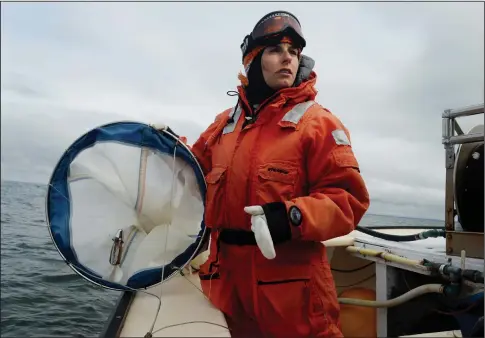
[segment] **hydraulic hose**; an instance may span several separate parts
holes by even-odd
[[[427,229],[425,230],[432,229],[445,230],[445,226],[427,225],[391,225],[369,225],[364,227],[367,229],[378,230],[391,230],[402,229],[406,230],[423,229]]]
[[[356,226],[356,230],[374,237],[380,238],[386,240],[398,242],[404,242],[415,241],[430,238],[446,237],[446,232],[442,229],[432,229],[421,232],[416,234],[410,235],[397,235],[387,234],[383,233],[360,226]]]
[[[400,305],[424,294],[433,293],[446,294],[446,286],[439,284],[426,284],[415,288],[407,292],[400,296],[393,299],[382,301],[374,301],[358,299],[348,298],[338,298],[339,304],[344,304],[360,306],[366,307],[385,308],[396,307],[394,306]]]
[[[462,277],[467,280],[473,283],[479,283],[483,284],[484,282],[484,276],[483,272],[475,270],[474,270],[464,269],[466,270],[462,270]]]
[[[386,261],[402,264],[413,267],[420,270],[427,271],[432,268],[422,265],[422,261],[409,259],[407,258],[383,251],[379,251],[371,249],[364,248],[360,248],[355,246],[348,246],[346,249],[347,252],[352,253],[356,253],[361,255],[366,256],[374,257],[382,259]]]
[[[426,259],[421,260],[415,260],[407,258],[387,252],[353,246],[347,246],[346,251],[350,253],[379,258],[386,261],[405,265],[425,271],[431,271],[437,274],[449,277],[452,282],[457,282],[462,281],[471,286],[476,287],[476,284],[484,284],[484,273],[480,271],[468,269],[462,269],[449,264],[437,263],[432,262]]]

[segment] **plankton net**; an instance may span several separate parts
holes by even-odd
[[[62,155],[53,172],[49,183],[46,200],[46,211],[48,227],[53,241],[60,254],[73,270],[93,283],[116,290],[125,290],[147,288],[167,279],[184,267],[197,255],[208,236],[203,220],[205,196],[205,182],[202,170],[191,151],[169,129],[160,131],[148,125],[135,122],[116,122],[93,129],[76,140]]]

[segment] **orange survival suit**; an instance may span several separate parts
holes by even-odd
[[[309,77],[296,87],[282,89],[260,105],[257,118],[252,118],[243,87],[238,87],[239,105],[221,113],[193,145],[191,149],[201,165],[206,176],[207,188],[205,215],[205,223],[211,230],[210,255],[199,271],[203,291],[213,304],[225,314],[233,337],[341,337],[337,296],[323,241],[351,233],[369,207],[369,196],[349,141],[349,133],[337,117],[314,101],[317,92],[315,88],[316,74],[312,71]],[[263,256],[254,241],[249,215],[244,212],[244,207],[254,205],[274,205],[279,203],[287,211],[295,205],[301,213],[301,224],[288,225],[288,217],[280,217],[275,227],[288,227],[283,236],[272,236],[275,241],[276,258],[270,261]]]

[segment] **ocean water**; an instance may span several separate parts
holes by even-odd
[[[76,274],[64,263],[51,241],[45,222],[45,200],[46,186],[24,183],[2,181],[1,186],[1,337],[23,337],[41,336],[45,337],[64,336],[94,337],[99,335],[105,322],[108,318],[119,294],[118,292],[104,289],[93,285]]]
[[[76,274],[64,263],[51,241],[46,225],[44,209],[46,186],[26,183],[2,181],[1,188],[1,337],[37,336],[50,337],[60,336],[97,337],[101,332],[109,316],[120,293],[93,285]],[[389,225],[440,226],[444,223],[440,221],[370,215],[366,215],[361,224],[366,225],[384,226]]]

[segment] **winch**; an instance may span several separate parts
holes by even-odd
[[[460,117],[484,114],[484,104],[483,104],[462,108],[445,110],[442,116],[443,122],[442,144],[444,145],[446,156],[445,211],[446,239],[446,251],[448,255],[455,256],[466,255],[467,257],[484,258],[484,124],[478,124],[467,133],[463,132],[456,119]],[[455,146],[459,147],[455,153]]]

